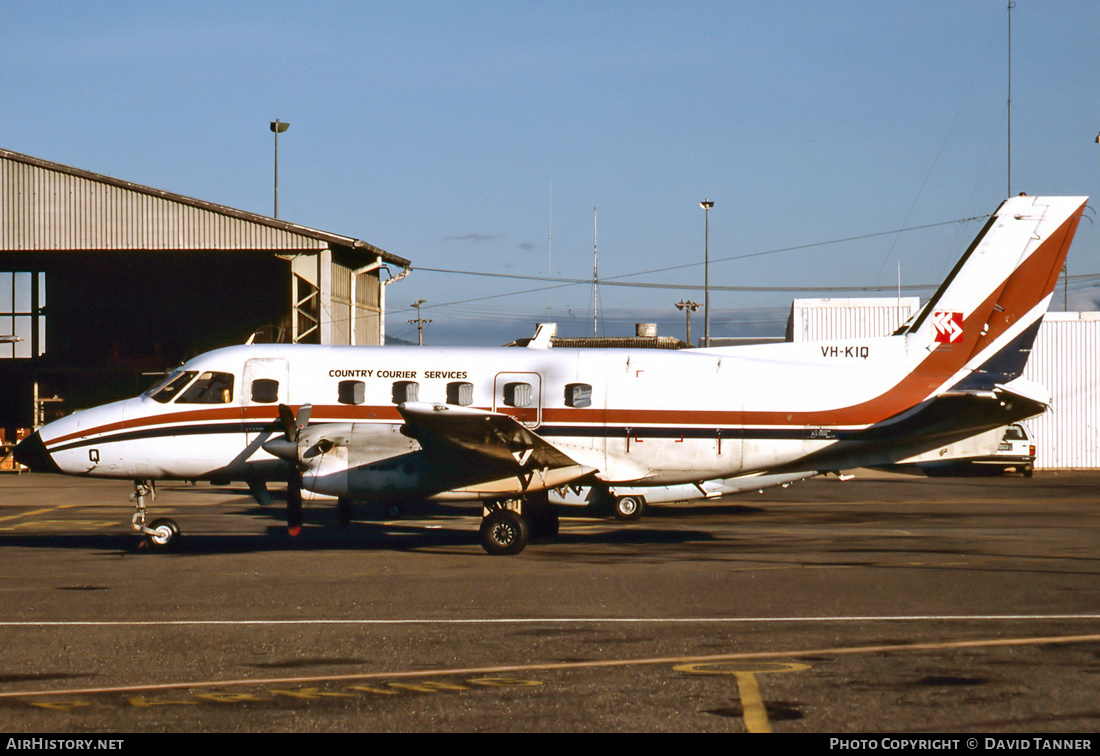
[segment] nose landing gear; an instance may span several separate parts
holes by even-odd
[[[166,518],[159,518],[146,525],[147,511],[146,497],[150,497],[155,500],[155,487],[152,481],[140,480],[134,480],[134,491],[130,496],[130,500],[135,506],[135,512],[132,518],[131,523],[134,530],[144,535],[146,544],[160,550],[169,550],[178,545],[180,534],[179,528],[173,520]]]

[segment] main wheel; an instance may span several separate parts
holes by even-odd
[[[148,528],[153,532],[146,535],[149,544],[159,549],[166,550],[172,549],[179,544],[180,531],[175,522],[170,519],[162,518],[153,521]]]
[[[483,518],[479,531],[480,540],[485,551],[492,555],[514,555],[520,553],[526,546],[529,535],[528,525],[525,519],[513,510],[505,509],[496,509]]]
[[[337,510],[339,523],[343,527],[347,527],[350,525],[352,518],[352,504],[351,500],[342,497],[338,499]]]
[[[639,496],[625,496],[615,499],[613,514],[617,519],[625,521],[631,521],[639,519],[643,514],[645,506],[645,502],[643,498]]]

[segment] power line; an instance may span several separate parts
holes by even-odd
[[[849,242],[979,220],[985,220],[989,215],[977,216],[849,237],[721,258],[711,261],[715,263],[734,261]],[[896,290],[896,286],[857,285],[830,287],[802,286],[792,287],[710,286],[714,290],[736,292],[811,292],[832,293]],[[557,289],[569,286],[593,284],[593,279],[559,278],[514,274],[497,273],[412,266],[411,270],[435,273],[558,283]],[[620,279],[697,267],[703,263],[692,262],[678,265],[624,274],[600,279],[602,285],[639,288],[702,289],[700,285],[642,282],[625,282]],[[515,296],[543,290],[539,289],[492,295],[436,305],[440,307],[508,296]],[[936,284],[906,285],[903,290],[916,291],[936,288]]]

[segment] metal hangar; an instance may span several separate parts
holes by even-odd
[[[408,273],[409,261],[359,240],[155,189],[0,149],[0,397],[0,429],[37,426],[50,416],[136,394],[153,383],[155,377],[196,353],[249,340],[337,344],[382,344],[385,340],[385,287]]]

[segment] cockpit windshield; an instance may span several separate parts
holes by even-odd
[[[173,400],[182,388],[183,388],[197,375],[197,371],[190,371],[176,370],[165,379],[147,392],[147,395],[160,403],[167,403]]]
[[[192,404],[220,404],[232,402],[234,377],[231,373],[213,372],[204,372],[200,375],[197,371],[177,370],[166,379],[147,392],[148,396],[160,403],[174,402]]]
[[[233,374],[217,372],[203,372],[184,392],[176,403],[208,404],[219,404],[232,402]]]

